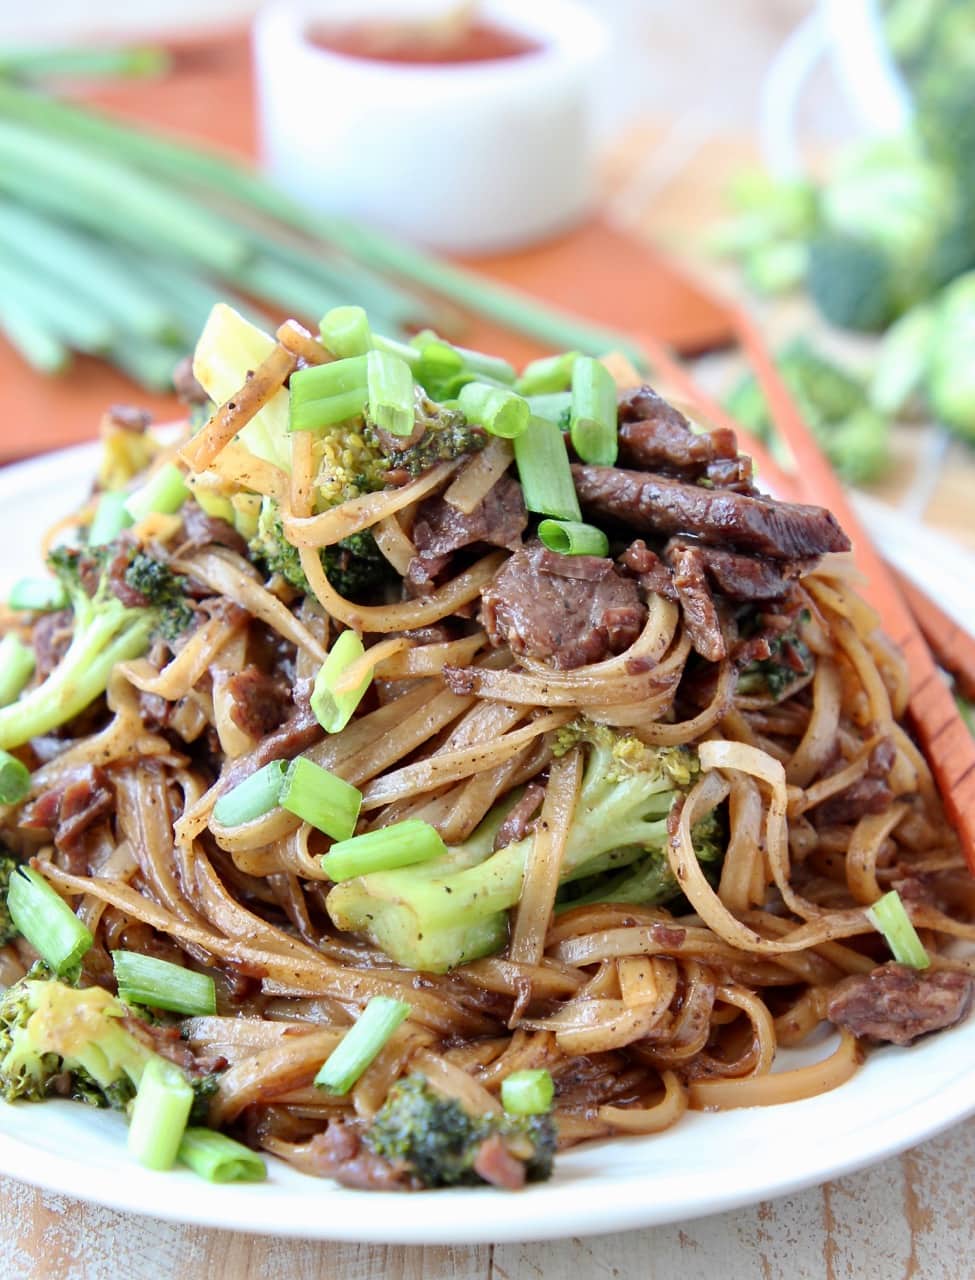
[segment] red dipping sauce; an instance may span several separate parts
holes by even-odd
[[[423,66],[438,66],[477,63],[523,57],[539,52],[543,47],[541,43],[506,28],[475,19],[444,38],[438,38],[413,29],[378,23],[359,23],[338,27],[316,27],[307,33],[310,43],[328,52],[370,61]]]

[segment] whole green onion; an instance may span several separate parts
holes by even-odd
[[[135,1160],[144,1167],[159,1171],[170,1169],[175,1162],[185,1130],[194,1098],[193,1090],[183,1074],[176,1066],[157,1057],[149,1060],[144,1067],[130,1115],[128,1150]]]
[[[528,429],[531,412],[527,401],[516,393],[507,389],[494,387],[475,381],[467,384],[461,388],[458,399],[460,408],[470,423],[483,427],[489,434],[513,440]]]
[[[132,523],[132,518],[126,508],[127,496],[124,492],[106,492],[101,495],[88,532],[88,545],[92,547],[103,546],[115,540],[123,530]]]
[[[161,466],[140,489],[129,495],[124,504],[125,511],[135,524],[151,514],[173,514],[179,509],[190,495],[182,470],[175,463],[166,463]]]
[[[554,1097],[554,1083],[548,1069],[525,1069],[511,1073],[501,1082],[501,1097],[504,1110],[510,1114],[523,1115],[543,1114],[550,1111]]]
[[[580,521],[564,521],[548,519],[539,522],[538,535],[543,544],[551,550],[567,556],[606,556],[609,548],[608,538],[602,530]]]
[[[570,433],[573,446],[580,459],[586,463],[608,466],[615,465],[618,451],[617,426],[617,395],[615,383],[609,371],[597,360],[587,356],[577,358],[573,367],[571,400]]]
[[[529,511],[566,520],[581,521],[581,512],[575,488],[563,433],[555,423],[544,418],[533,416],[526,431],[512,441],[514,456],[526,506]]]
[[[69,76],[88,78],[125,77],[146,77],[160,75],[167,71],[171,61],[169,53],[165,49],[151,46],[123,48],[88,48],[82,47],[6,49],[0,51],[0,75],[26,79]]]
[[[275,760],[257,770],[232,789],[219,797],[214,807],[213,817],[218,824],[228,827],[235,827],[262,817],[279,804],[280,795],[288,765],[285,761]]]
[[[378,871],[384,871],[424,862],[446,853],[446,845],[434,827],[420,819],[408,819],[383,828],[336,842],[320,860],[322,867],[332,881],[337,882]]]
[[[891,890],[875,902],[866,912],[867,918],[884,937],[896,962],[917,969],[923,969],[929,967],[930,959],[897,891]]]
[[[334,1094],[343,1095],[347,1093],[371,1064],[396,1030],[410,1014],[411,1006],[406,1002],[383,996],[375,996],[368,1003],[360,1016],[329,1056],[315,1077],[314,1083]]]
[[[414,383],[410,365],[398,357],[387,352],[374,349],[367,354],[368,411],[371,420],[376,427],[398,437],[411,436],[415,426]]]
[[[310,701],[311,708],[322,728],[328,733],[337,733],[346,727],[371,682],[371,673],[367,672],[359,686],[352,690],[337,692],[335,688],[349,666],[364,655],[365,649],[361,639],[357,633],[351,629],[343,632],[337,637],[316,677]]]
[[[192,1016],[214,1015],[216,1011],[215,983],[211,976],[149,955],[123,950],[113,950],[112,956],[119,997],[129,1002]]]
[[[286,773],[280,795],[280,805],[335,840],[346,840],[354,834],[363,796],[358,789],[305,757],[298,756],[290,765]]]
[[[11,589],[8,599],[8,606],[13,610],[20,610],[41,612],[46,611],[56,611],[66,608],[68,604],[67,592],[60,582],[55,579],[25,578],[15,583]]]
[[[222,1133],[203,1127],[189,1127],[184,1131],[177,1153],[177,1159],[209,1182],[218,1183],[263,1181],[268,1173],[265,1162],[258,1153]]]
[[[22,865],[10,877],[7,899],[8,911],[15,926],[51,969],[60,976],[76,967],[93,943],[92,935],[67,904],[37,871]]]
[[[51,324],[31,308],[29,298],[15,298],[8,294],[0,299],[0,331],[33,369],[45,374],[58,374],[69,368],[71,361],[71,351]]]
[[[567,391],[571,388],[573,368],[580,353],[576,350],[538,359],[528,364],[517,381],[516,388],[520,394],[527,396],[546,395]]]
[[[0,805],[18,804],[26,798],[29,793],[31,784],[31,775],[26,765],[20,760],[5,750],[0,749]]]
[[[24,643],[15,632],[8,632],[0,642],[0,706],[7,706],[16,699],[26,684],[34,670],[36,661],[33,649]]]
[[[320,322],[320,335],[323,344],[329,352],[338,358],[362,356],[372,348],[372,337],[366,311],[360,306],[339,306],[328,311]]]

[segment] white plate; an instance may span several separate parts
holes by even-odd
[[[786,1194],[882,1159],[931,1136],[975,1111],[975,1024],[974,1020],[907,1049],[885,1048],[872,1054],[856,1077],[834,1092],[786,1106],[690,1116],[662,1135],[594,1143],[560,1157],[554,1180],[516,1194],[473,1188],[414,1195],[357,1192],[299,1174],[272,1159],[266,1184],[211,1187],[183,1169],[157,1175],[133,1166],[125,1152],[125,1124],[119,1116],[68,1103],[0,1105],[0,1172],[67,1194],[158,1217],[244,1231],[328,1239],[414,1244],[497,1242],[606,1232],[691,1218]],[[85,497],[94,467],[95,449],[87,445],[0,471],[0,513],[6,537],[0,545],[0,586],[36,568],[41,530]],[[869,501],[860,507],[885,553],[908,569],[921,563],[930,588],[964,621],[972,622],[972,603],[962,607],[953,599],[959,584],[972,582],[972,559],[944,539]],[[824,1054],[830,1046],[825,1042],[804,1056],[783,1055],[782,1067]]]

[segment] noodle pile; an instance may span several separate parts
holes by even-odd
[[[569,671],[492,646],[476,620],[478,598],[509,553],[482,552],[427,595],[368,605],[342,598],[324,574],[320,551],[370,529],[382,554],[403,575],[412,557],[411,522],[422,497],[442,494],[471,511],[511,463],[510,445],[499,439],[469,461],[444,462],[406,485],[364,495],[316,515],[311,433],[293,433],[290,475],[233,439],[241,424],[225,407],[185,453],[236,488],[276,498],[311,589],[304,598],[226,546],[181,551],[178,527],[154,532],[149,542],[206,595],[208,617],[175,649],[161,645],[114,670],[103,712],[83,718],[33,776],[35,797],[90,764],[110,775],[115,806],[87,829],[82,848],[68,855],[6,815],[3,839],[37,866],[95,934],[84,980],[111,985],[111,950],[123,947],[206,970],[216,978],[219,1014],[180,1023],[189,1050],[225,1066],[210,1106],[209,1122],[317,1173],[312,1139],[335,1119],[367,1124],[398,1079],[414,1070],[474,1113],[497,1111],[500,1082],[515,1070],[544,1067],[553,1075],[559,1146],[616,1134],[650,1134],[676,1124],[687,1109],[721,1109],[792,1101],[837,1087],[856,1071],[865,1047],[847,1028],[818,1066],[770,1074],[778,1049],[802,1044],[820,1027],[836,984],[889,958],[864,908],[898,886],[936,969],[966,967],[947,952],[951,940],[975,938],[975,895],[927,765],[903,726],[908,689],[903,665],[885,642],[846,557],[831,556],[795,586],[813,670],[780,694],[740,691],[734,662],[707,664],[694,655],[680,605],[652,596],[644,628],[628,651]],[[372,675],[372,693],[345,729],[299,749],[363,792],[361,831],[421,817],[451,845],[467,839],[496,804],[535,782],[544,795],[507,950],[438,975],[404,971],[358,936],[337,932],[326,911],[325,837],[281,807],[235,828],[214,819],[216,799],[279,752],[275,732],[257,739],[234,720],[224,691],[228,677],[255,660],[302,688],[313,678],[337,633],[358,630],[367,650],[348,683]],[[683,895],[668,909],[609,902],[553,911],[561,856],[580,785],[582,752],[553,753],[555,734],[581,717],[624,729],[652,747],[694,746],[702,771],[671,813],[667,857]],[[372,995],[407,998],[413,1013],[345,1097],[312,1085],[319,1067]],[[830,821],[827,802],[866,777],[880,745],[889,752],[890,805],[852,820]],[[719,874],[698,860],[691,829],[713,810],[727,823],[727,846]],[[296,359],[285,352],[272,382],[253,380],[248,413],[278,388]],[[10,947],[4,954],[8,982],[29,960]],[[458,614],[468,618],[461,635],[436,628]],[[469,674],[462,692],[443,672],[460,668]]]

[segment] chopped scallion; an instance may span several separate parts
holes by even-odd
[[[338,306],[327,312],[320,322],[320,332],[322,343],[330,353],[339,358],[355,357],[365,355],[372,347],[372,337],[366,312],[361,306]]]
[[[461,388],[458,399],[460,408],[470,422],[482,427],[491,434],[513,440],[528,429],[531,412],[527,401],[516,393],[507,389],[490,386],[482,382],[476,381],[468,383]]]
[[[343,1095],[347,1093],[371,1064],[396,1030],[410,1014],[411,1006],[406,1002],[383,996],[375,996],[369,1002],[356,1022],[343,1037],[316,1075],[314,1083],[334,1094]]]
[[[534,360],[526,366],[516,384],[516,388],[520,394],[527,396],[546,395],[568,391],[572,382],[572,373],[575,362],[580,353],[576,350]]]
[[[873,925],[884,937],[896,962],[917,969],[923,969],[929,966],[930,960],[924,947],[897,891],[891,890],[875,902],[866,912],[867,917]]]
[[[215,984],[212,976],[148,955],[122,950],[116,950],[111,952],[119,997],[129,1002],[192,1016],[207,1016],[216,1014]]]
[[[581,521],[581,512],[572,476],[564,437],[558,426],[550,420],[533,416],[526,431],[512,441],[515,460],[527,509],[538,514],[569,520]]]
[[[573,445],[578,456],[585,463],[610,466],[615,464],[618,451],[617,428],[617,395],[615,383],[609,371],[597,360],[587,356],[578,357],[573,367],[570,433]]]
[[[190,1127],[185,1130],[176,1155],[178,1160],[209,1182],[218,1183],[263,1181],[267,1174],[266,1164],[259,1154],[224,1134],[204,1127]]]
[[[321,857],[321,865],[332,881],[337,882],[378,871],[390,870],[427,861],[446,853],[446,845],[434,827],[420,819],[408,819],[383,828],[334,843],[328,853]]]
[[[218,798],[213,811],[213,817],[221,826],[234,827],[260,818],[278,805],[281,790],[288,765],[286,761],[276,760],[260,768],[231,790]]]
[[[0,749],[0,805],[18,804],[25,799],[30,790],[30,772],[23,762],[5,750]]]
[[[511,1073],[501,1082],[501,1099],[504,1110],[510,1114],[520,1115],[544,1114],[550,1111],[554,1097],[554,1083],[548,1069],[525,1069]]]
[[[367,363],[365,355],[357,355],[321,365],[296,371],[290,379],[289,412],[289,430],[316,430],[325,428],[362,414],[367,400]]]
[[[606,556],[609,548],[608,538],[602,530],[580,521],[563,521],[548,519],[539,522],[538,535],[543,544],[551,550],[567,556]]]
[[[361,638],[354,630],[346,630],[337,637],[316,677],[310,701],[312,710],[321,726],[328,733],[337,733],[344,729],[371,683],[371,674],[367,673],[362,682],[356,689],[337,693],[334,688],[350,665],[365,654],[365,650]]]
[[[415,426],[414,385],[411,366],[399,357],[384,351],[374,349],[367,354],[368,411],[371,420],[376,427],[398,437],[410,436]]]
[[[129,495],[123,506],[134,524],[153,513],[172,514],[180,508],[190,495],[183,472],[174,463],[167,463],[160,467],[141,488]]]
[[[551,393],[534,395],[527,397],[532,415],[544,418],[557,425],[564,430],[568,430],[572,400],[571,393],[567,391],[560,391]]]
[[[8,911],[15,926],[51,969],[61,976],[76,967],[93,943],[92,935],[67,904],[38,872],[23,865],[10,877],[7,900]]]
[[[8,599],[8,605],[13,610],[48,612],[66,608],[68,604],[68,596],[62,584],[55,579],[25,578],[15,583],[11,589]]]
[[[128,1139],[128,1151],[143,1167],[160,1171],[170,1169],[175,1162],[186,1127],[194,1097],[193,1090],[185,1077],[177,1067],[157,1057],[149,1060],[143,1071],[131,1112]]]
[[[24,643],[15,632],[8,632],[0,642],[0,706],[6,706],[16,699],[32,674],[35,666],[35,657],[33,649]]]
[[[280,796],[280,805],[335,840],[346,840],[354,834],[362,799],[361,793],[352,785],[306,758],[299,756],[290,765],[285,776]]]
[[[101,495],[95,513],[88,531],[88,545],[92,547],[103,546],[115,540],[122,531],[132,523],[132,519],[126,508],[127,496],[124,492],[108,491]]]
[[[416,366],[420,359],[420,353],[416,346],[375,332],[372,337],[374,348],[403,359],[412,368]]]

